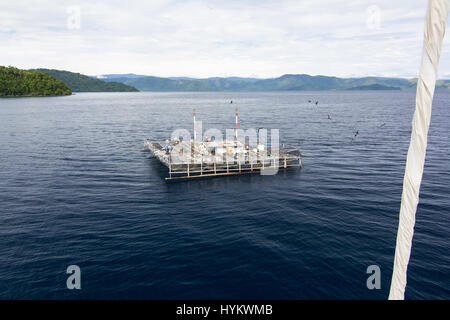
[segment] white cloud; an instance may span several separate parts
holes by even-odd
[[[379,1],[241,1],[234,0],[212,1],[191,0],[183,1],[79,1],[63,2],[54,0],[36,1],[18,0],[14,2],[0,4],[0,64],[28,68],[44,67],[62,69],[88,74],[129,73],[147,74],[159,76],[188,76],[199,77],[236,75],[241,76],[276,77],[286,73],[301,73],[343,76],[363,76],[368,75],[413,77],[417,75],[422,49],[422,36],[426,2],[421,0]],[[450,42],[448,33],[444,41],[440,65],[440,76],[450,76]],[[67,29],[68,6],[79,6],[81,13],[80,29]],[[371,5],[380,9],[378,28],[369,28],[367,23],[367,10]]]

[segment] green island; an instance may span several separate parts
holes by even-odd
[[[135,87],[123,83],[115,82],[108,82],[81,74],[67,71],[50,69],[44,69],[36,69],[37,71],[45,73],[63,82],[69,86],[73,92],[135,92],[139,91]]]
[[[45,73],[37,71],[26,71],[18,69],[14,67],[8,67],[0,66],[0,97],[39,96],[56,96],[71,95],[71,88],[61,81]]]

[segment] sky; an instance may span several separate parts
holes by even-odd
[[[258,0],[189,0],[177,1],[149,0],[145,1],[121,0],[58,1],[54,0],[0,0],[0,65],[9,65],[24,69],[37,68],[61,69],[91,75],[119,73],[132,73],[165,77],[180,76],[203,78],[215,76],[225,77],[230,76],[265,78],[277,77],[286,74],[304,74],[346,77],[379,76],[417,78],[422,52],[424,20],[426,9],[426,0],[384,0],[374,1],[356,0],[285,0],[272,1]],[[439,69],[439,78],[450,79],[450,37],[447,32],[443,44]]]

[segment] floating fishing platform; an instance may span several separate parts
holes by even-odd
[[[200,142],[196,138],[196,130],[195,109],[194,112],[194,140],[181,140],[177,138],[170,140],[156,142],[148,140],[144,142],[144,151],[151,152],[155,158],[168,168],[168,176],[165,180],[175,180],[200,178],[257,173],[264,175],[272,175],[283,169],[298,168],[302,166],[302,160],[300,152],[297,148],[290,147],[274,148],[262,144],[252,145],[238,141],[238,113],[236,107],[236,125],[235,138],[233,141],[227,140],[217,142],[206,139]]]

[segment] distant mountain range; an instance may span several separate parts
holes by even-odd
[[[123,83],[111,81],[105,81],[77,73],[66,71],[57,70],[49,69],[35,69],[40,72],[45,73],[61,81],[67,85],[74,92],[130,92],[139,91],[134,87]]]
[[[107,74],[99,76],[90,76],[67,71],[48,69],[35,69],[27,71],[46,74],[68,86],[72,92],[123,92],[146,91],[192,91],[283,91],[326,90],[414,90],[418,79],[413,79],[378,77],[342,78],[327,76],[313,76],[305,74],[287,74],[277,78],[260,79],[256,78],[234,77],[214,77],[201,79],[188,77],[170,77],[166,78],[128,73],[129,74]],[[24,89],[18,87],[22,80],[8,86],[6,80],[1,83],[5,95],[14,95],[16,91],[24,94],[40,94],[44,95],[54,93],[52,90],[35,90],[31,93]],[[438,80],[436,84],[436,90],[450,90],[450,80]],[[5,77],[9,77],[9,81],[17,81],[13,77],[20,77],[27,74],[5,69]],[[57,94],[68,94],[65,90],[65,91]]]
[[[100,76],[101,79],[107,82],[113,81],[122,83],[136,88],[142,91],[269,91],[334,90],[410,90],[416,87],[417,79],[392,78],[380,77],[344,78],[325,76],[312,76],[305,74],[287,74],[277,78],[262,79],[254,78],[226,77],[216,77],[201,79],[185,77],[172,77],[168,78],[131,74],[109,74]],[[450,90],[450,80],[439,80],[436,85],[436,89],[443,89]]]

